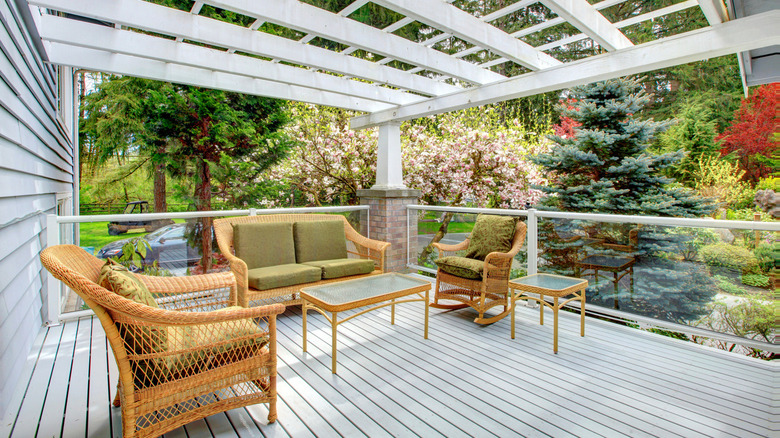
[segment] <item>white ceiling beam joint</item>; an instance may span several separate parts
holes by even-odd
[[[309,45],[304,45],[289,39],[257,31],[139,0],[114,0],[110,2],[99,0],[27,0],[32,5],[70,13],[157,33],[179,37],[219,47],[223,47],[251,54],[356,77],[378,83],[414,91],[426,95],[442,95],[457,91],[461,88],[418,75],[409,74],[400,70],[351,56],[347,56],[325,49]]]
[[[371,0],[375,3],[422,22],[442,31],[449,33],[472,44],[484,47],[532,70],[539,70],[562,64],[558,60],[545,53],[538,51],[531,46],[510,36],[505,32],[453,6],[438,0]]]
[[[558,15],[602,46],[608,50],[613,51],[630,47],[634,44],[610,22],[585,0],[542,0],[542,3]]]
[[[440,113],[447,112],[568,88],[593,82],[631,75],[729,54],[748,51],[780,44],[780,34],[775,30],[780,18],[780,10],[773,10],[717,25],[680,34],[624,49],[572,62],[546,70],[524,74],[495,84],[490,84],[404,106],[353,118],[351,122],[351,129],[361,129],[392,121],[403,121]]]
[[[473,64],[455,58],[403,38],[307,4],[294,0],[255,1],[251,0],[206,0],[207,4],[271,22],[303,32],[315,34],[330,40],[396,59],[414,65],[418,65],[443,74],[450,74],[466,82],[482,84],[504,79],[502,75],[483,69]]]
[[[527,35],[564,23],[564,19],[560,17],[557,17],[515,32],[511,34],[513,37],[520,38]],[[624,2],[627,0],[607,0],[591,5],[597,10],[601,10]]]
[[[710,25],[720,24],[729,20],[728,13],[722,0],[698,0],[698,3],[705,17]]]

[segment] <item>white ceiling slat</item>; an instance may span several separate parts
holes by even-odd
[[[603,47],[610,51],[618,50],[630,47],[634,44],[624,35],[610,22],[585,0],[542,0],[542,3],[552,10],[558,15],[587,35]]]
[[[479,18],[486,22],[490,22],[524,8],[534,3],[536,3],[540,0],[520,0],[515,3]]]
[[[455,58],[403,38],[307,4],[294,0],[255,1],[251,0],[206,0],[207,4],[271,22],[303,32],[315,34],[327,39],[375,53],[444,74],[448,74],[470,83],[483,84],[503,79],[502,75],[481,68],[473,64]]]
[[[526,74],[501,82],[463,91],[417,103],[353,118],[350,125],[354,129],[361,129],[392,121],[402,121],[435,114],[572,87],[597,81],[619,77],[754,49],[780,44],[780,35],[775,28],[780,19],[780,10],[774,10],[724,23],[720,25],[696,30],[621,50],[584,59],[546,70]]]
[[[653,11],[623,20],[614,24],[617,28],[621,29],[628,26],[680,11],[686,9],[694,7],[698,5],[696,0],[688,0]],[[588,38],[586,34],[578,34],[537,47],[540,50],[547,50]]]
[[[244,76],[141,58],[52,42],[44,42],[50,61],[56,64],[110,73],[216,89],[288,100],[306,102],[358,111],[372,112],[393,107],[387,104],[358,98],[347,99],[343,95],[322,90],[283,84]]]
[[[518,31],[512,33],[511,35],[518,38],[561,24],[565,22],[564,18],[558,17],[554,18]],[[605,0],[592,5],[597,10],[601,10],[624,2],[627,0]]]
[[[343,79],[335,76],[244,56],[232,56],[228,53],[190,44],[179,44],[175,42],[135,32],[118,30],[112,28],[50,15],[41,16],[42,25],[39,32],[44,40],[150,59],[229,73],[305,87],[326,90],[345,95],[345,98],[356,97],[378,101],[396,105],[421,101],[423,97],[361,82]]]
[[[710,25],[716,25],[728,21],[728,13],[725,6],[721,0],[698,0],[698,3],[705,17]]]
[[[343,74],[411,90],[428,95],[442,95],[461,89],[454,86],[354,57],[348,56],[262,32],[255,31],[219,21],[139,0],[114,0],[110,2],[99,0],[28,0],[30,4],[164,34],[182,36],[186,39],[257,55]]]
[[[558,60],[509,35],[505,32],[455,7],[438,0],[371,0],[375,3],[393,10],[455,36],[468,42],[487,49],[517,63],[533,70],[539,70],[562,64]]]

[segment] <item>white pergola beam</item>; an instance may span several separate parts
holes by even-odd
[[[417,66],[423,66],[428,70],[452,76],[464,81],[477,84],[484,84],[504,79],[503,76],[462,60],[447,55],[443,53],[353,20],[295,0],[256,1],[252,0],[206,0],[207,4],[271,22],[303,32],[320,36],[327,39],[405,62]]]
[[[306,102],[358,111],[372,112],[394,107],[388,104],[357,98],[346,99],[344,95],[322,90],[290,85],[238,75],[131,56],[52,42],[44,41],[44,46],[50,61],[56,64],[109,73],[215,89],[287,100]]]
[[[388,8],[450,34],[470,43],[487,49],[510,60],[533,70],[539,70],[562,64],[561,62],[547,54],[537,50],[524,42],[512,37],[505,32],[453,6],[438,0],[372,0],[372,2]]]
[[[240,75],[277,82],[284,84],[326,90],[345,95],[345,98],[356,97],[397,105],[424,100],[422,96],[402,92],[357,81],[348,80],[335,76],[281,64],[244,56],[233,56],[229,53],[196,45],[177,42],[126,30],[119,30],[103,26],[51,15],[42,15],[39,33],[44,40],[145,58]]]
[[[728,21],[728,13],[722,0],[698,0],[698,3],[705,17],[711,26]]]
[[[542,3],[568,22],[602,46],[608,50],[613,51],[627,48],[633,46],[632,42],[599,12],[585,0],[542,0]]]
[[[780,44],[780,34],[775,30],[780,18],[780,10],[774,10],[721,24],[677,35],[621,50],[587,58],[543,71],[530,73],[500,82],[417,103],[353,118],[350,125],[354,129],[361,129],[392,121],[401,121],[547,92],[589,83],[658,69],[749,50]]]
[[[219,21],[139,0],[27,0],[32,5],[43,7],[153,32],[178,37],[211,45],[338,73],[414,91],[422,94],[437,96],[460,90],[458,87],[351,56],[347,56],[314,46],[302,44],[292,40]]]

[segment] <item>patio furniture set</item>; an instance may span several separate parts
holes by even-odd
[[[515,218],[480,215],[470,236],[460,245],[433,244],[440,252],[433,302],[429,302],[430,282],[396,273],[384,273],[384,254],[390,244],[362,237],[342,215],[264,215],[214,220],[218,246],[229,261],[231,272],[184,277],[155,277],[130,273],[125,267],[111,260],[105,262],[72,245],[56,245],[41,252],[42,265],[84,299],[104,328],[120,371],[115,406],[122,406],[123,436],[157,436],[180,426],[215,413],[257,403],[269,403],[268,423],[276,421],[276,318],[289,305],[302,305],[303,351],[307,351],[307,314],[309,309],[321,313],[332,326],[332,373],[337,373],[337,326],[367,312],[391,306],[390,323],[395,324],[395,304],[419,301],[425,302],[424,339],[428,339],[428,308],[453,309],[471,307],[479,313],[474,322],[487,325],[511,314],[511,338],[515,336],[515,307],[517,300],[534,300],[540,303],[540,325],[545,305],[552,308],[554,315],[554,350],[557,354],[558,309],[574,299],[581,302],[581,336],[584,336],[584,310],[586,281],[541,273],[510,281],[512,261],[524,242],[526,225]],[[489,317],[484,313],[498,306],[501,313]],[[361,309],[339,320],[338,313]],[[559,298],[569,295],[574,297],[559,303]],[[440,300],[455,301],[459,304],[443,304]],[[546,303],[545,296],[553,297],[553,304]]]

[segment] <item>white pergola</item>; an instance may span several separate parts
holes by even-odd
[[[740,52],[742,67],[749,71],[751,50],[775,57],[780,38],[778,1],[738,0],[686,0],[612,24],[601,12],[626,0],[604,0],[593,5],[586,0],[520,0],[478,17],[454,6],[451,0],[375,0],[371,2],[405,17],[380,30],[349,17],[369,0],[356,0],[340,11],[332,12],[295,0],[194,0],[188,12],[139,0],[28,0],[48,61],[60,65],[356,110],[365,113],[352,119],[351,126],[356,129],[379,126],[377,188],[403,188],[400,151],[400,122],[414,118],[481,105]],[[699,8],[710,25],[695,30],[636,45],[620,29],[691,8]],[[539,2],[555,13],[557,17],[509,34],[492,24]],[[567,62],[556,59],[550,50],[582,41],[601,47],[602,54]],[[524,42],[525,38],[566,21],[580,32],[536,47]],[[248,28],[199,15],[204,5],[232,11],[255,20]],[[416,21],[433,29],[429,38],[414,42],[392,33]],[[452,55],[436,49],[436,44],[451,37],[470,47]],[[297,31],[298,39],[286,38],[260,30],[265,22]],[[524,73],[509,78],[499,73],[498,66],[516,63]],[[347,48],[337,52],[311,43],[315,38],[341,44]]]

